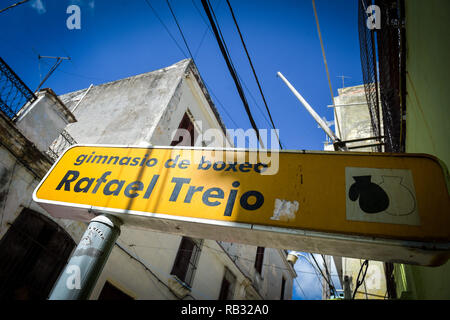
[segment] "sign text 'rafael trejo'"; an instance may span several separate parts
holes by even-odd
[[[443,252],[448,252],[450,233],[449,197],[445,177],[445,170],[435,158],[425,155],[397,155],[358,153],[296,152],[277,151],[277,157],[262,157],[255,151],[235,149],[217,149],[156,147],[152,148],[117,146],[74,146],[66,151],[35,190],[34,200],[56,217],[88,221],[101,212],[115,215],[128,225],[226,241],[242,242],[288,249],[319,249],[330,241],[334,244],[327,250],[342,254],[355,249],[358,243],[365,243],[360,249],[370,255],[365,246],[372,240],[374,249],[378,246],[398,247],[399,251],[419,247],[425,250],[419,258],[406,252],[384,259],[391,261],[408,259],[419,264],[440,264]],[[379,253],[374,253],[375,257],[382,258]]]

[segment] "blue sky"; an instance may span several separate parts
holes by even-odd
[[[38,61],[37,55],[60,56],[70,56],[72,61],[64,61],[43,86],[52,88],[58,95],[72,91],[165,67],[186,58],[145,1],[140,0],[32,0],[27,3],[4,12],[0,16],[1,41],[0,54],[33,91],[55,61],[49,59]],[[311,0],[229,0],[232,6],[260,81],[275,124],[280,131],[280,137],[285,149],[294,150],[323,150],[324,133],[276,74],[280,70],[320,115],[332,121],[331,99]],[[200,0],[170,0],[171,4],[195,59],[198,68],[227,127],[247,129],[251,127],[243,106],[214,37],[205,24],[207,20]],[[349,77],[345,81],[346,86],[362,84],[357,22],[357,0],[315,0],[334,94],[342,85],[341,74]],[[244,88],[255,120],[259,128],[271,128],[263,103],[225,0],[211,0],[215,12],[235,66],[244,83]],[[183,51],[187,51],[165,0],[148,0]],[[69,30],[66,25],[67,15],[66,10],[70,4],[77,4],[81,10],[81,30]],[[2,8],[18,1],[17,0],[2,1]],[[308,268],[306,262],[299,262],[297,268]],[[307,278],[299,273],[298,280]]]
[[[322,285],[323,279],[312,258],[310,253],[300,252],[291,252],[297,254],[298,259],[294,267],[297,273],[297,277],[294,281],[293,299],[300,300],[322,300]],[[338,291],[342,289],[342,288],[336,268],[332,259],[330,260],[331,266],[330,271],[332,283]],[[321,268],[323,273],[325,274],[324,262],[320,254],[314,254],[315,259]]]

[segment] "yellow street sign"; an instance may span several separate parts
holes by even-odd
[[[161,147],[148,148],[123,146],[88,146],[78,145],[69,149],[62,155],[35,190],[33,199],[55,217],[88,221],[100,212],[110,213],[122,219],[125,224],[156,230],[227,241],[241,242],[264,246],[352,256],[377,258],[386,261],[399,261],[431,265],[439,264],[446,260],[449,252],[450,232],[449,194],[446,182],[447,169],[434,157],[422,154],[394,154],[280,151],[271,153],[236,149],[221,149]]]

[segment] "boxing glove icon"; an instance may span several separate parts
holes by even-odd
[[[385,210],[389,207],[390,202],[388,194],[381,187],[375,183],[371,182],[371,177],[373,176],[367,175],[362,176],[353,176],[354,182],[349,189],[349,196],[350,200],[355,201],[359,200],[359,206],[362,211],[369,214],[373,214],[381,212]]]

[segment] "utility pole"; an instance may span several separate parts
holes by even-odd
[[[344,278],[343,282],[344,294],[344,298],[345,300],[349,300],[352,299],[351,284],[351,280],[349,276],[345,275]]]
[[[120,229],[121,221],[113,216],[105,215],[100,215],[91,220],[83,236],[58,280],[50,295],[49,300],[83,300],[88,299],[92,291],[116,241],[120,233]]]

